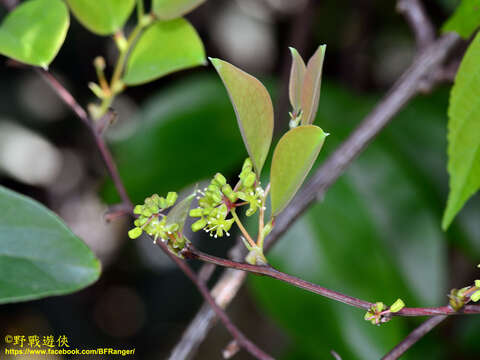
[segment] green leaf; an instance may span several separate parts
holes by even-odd
[[[478,95],[480,91],[480,34],[477,35],[464,56],[451,91],[448,113],[449,117],[448,126],[448,170],[450,177],[450,191],[442,223],[442,228],[447,229],[453,219],[467,201],[480,187],[480,99]]]
[[[462,0],[460,4],[457,8],[452,16],[445,23],[442,28],[442,32],[454,32],[458,33],[461,37],[465,38],[469,38],[480,25],[480,1],[476,0]]]
[[[178,224],[180,228],[180,232],[183,228],[186,220],[189,213],[190,207],[193,200],[195,196],[196,188],[194,192],[176,204],[170,211],[167,216],[166,225],[174,224]]]
[[[151,25],[139,38],[134,48],[129,57],[126,69],[126,73],[123,80],[127,85],[137,85],[152,81],[170,73],[200,65],[206,65],[205,52],[202,42],[193,26],[185,19],[181,18],[169,21],[158,21]]]
[[[31,0],[23,3],[17,7],[10,13],[7,16],[0,27],[0,53],[6,56],[24,63],[37,66],[46,67],[52,62],[64,42],[69,25],[69,18],[68,9],[62,1],[58,0]]]
[[[257,177],[259,177],[268,154],[272,139],[274,122],[273,107],[269,93],[262,83],[252,76],[223,60],[210,58],[211,61],[221,78],[228,92],[231,101],[234,107],[241,134],[247,149],[250,158],[254,165]]]
[[[135,0],[66,0],[72,12],[82,25],[92,32],[99,35],[110,35],[122,28],[130,15],[135,5]]]
[[[66,225],[53,213],[42,205],[31,199],[0,186],[0,303],[6,303],[36,299],[51,296],[71,293],[87,286],[98,279],[100,272],[100,264],[88,247],[68,229]]]
[[[140,108],[136,130],[130,137],[111,143],[121,176],[134,203],[142,203],[145,198],[153,193],[166,193],[172,189],[179,190],[205,179],[211,178],[216,172],[235,174],[247,155],[242,143],[228,97],[223,86],[216,76],[190,76],[186,79],[177,81],[173,86],[168,86],[153,94]],[[119,200],[113,185],[108,179],[108,185],[103,192],[108,202],[113,203]]]
[[[315,119],[317,113],[320,95],[322,70],[326,48],[326,45],[321,45],[310,59],[308,62],[303,83],[301,105],[302,111],[302,119],[301,124],[303,125],[312,124]]]
[[[278,215],[288,204],[302,184],[317,157],[319,152],[323,145],[326,135],[321,128],[313,125],[303,125],[289,131],[281,138],[276,147],[273,155],[271,173],[270,179],[271,183],[271,196],[272,212],[274,216]]]
[[[154,13],[159,19],[164,20],[168,20],[180,17],[191,11],[205,2],[207,0],[153,0],[152,5],[152,9]]]
[[[295,114],[298,115],[301,108],[301,100],[302,90],[306,68],[305,64],[302,58],[297,51],[297,50],[292,47],[290,47],[292,58],[292,63],[289,81],[289,97],[291,105]]]

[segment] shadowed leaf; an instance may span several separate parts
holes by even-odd
[[[23,3],[17,7],[10,13],[7,16],[0,27],[0,53],[6,56],[24,63],[37,66],[47,67],[57,54],[65,39],[69,24],[69,18],[68,9],[62,1],[58,0],[31,0]]]
[[[164,20],[168,20],[180,17],[191,11],[205,2],[207,0],[153,0],[152,4],[152,8],[155,15],[160,19]]]
[[[231,101],[233,105],[241,133],[249,155],[254,165],[257,176],[260,176],[261,171],[266,159],[271,143],[273,132],[273,107],[270,95],[262,83],[252,76],[225,61],[218,59],[210,59],[220,76],[228,92]]]
[[[66,0],[72,12],[82,25],[92,32],[101,35],[110,35],[121,28],[125,24],[133,9],[135,4],[135,0]]]
[[[66,227],[64,223],[53,213],[42,205],[28,198],[0,186],[0,303],[6,303],[36,299],[56,295],[67,294],[83,288],[97,280],[100,273],[100,264],[88,247]]]
[[[325,139],[326,135],[321,128],[313,125],[303,125],[289,131],[281,138],[276,147],[273,155],[271,173],[270,179],[271,183],[271,196],[272,212],[274,216],[278,215],[288,204],[300,187],[316,159]]]
[[[317,112],[320,95],[322,70],[325,53],[326,49],[326,45],[321,45],[310,59],[308,62],[303,83],[301,105],[302,111],[303,111],[301,124],[303,125],[312,124],[315,118]]]
[[[201,40],[196,31],[190,23],[184,19],[182,18],[169,21],[159,21],[151,25],[139,38],[129,57],[126,69],[126,73],[123,80],[127,85],[137,85],[151,81],[173,72],[200,65],[204,65],[206,61],[204,48]]]
[[[478,95],[480,91],[480,34],[477,35],[469,47],[463,59],[457,74],[454,85],[451,91],[448,113],[449,117],[448,128],[448,170],[450,177],[450,191],[442,223],[443,230],[447,228],[468,199],[480,188],[480,99]]]

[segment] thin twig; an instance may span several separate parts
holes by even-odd
[[[397,11],[404,15],[414,34],[418,51],[421,51],[435,41],[435,32],[434,27],[430,20],[427,16],[423,6],[420,0],[397,0]]]
[[[52,74],[45,70],[36,67],[35,70],[51,87],[55,92],[64,102],[90,130],[95,140],[97,147],[100,152],[108,171],[121,198],[123,203],[133,209],[132,203],[127,193],[124,185],[121,179],[115,162],[104,140],[97,130],[95,125],[86,112],[78,103],[70,93]]]
[[[437,70],[451,52],[461,41],[459,37],[454,34],[448,34],[438,39],[418,57],[397,81],[386,95],[360,124],[343,144],[328,158],[277,219],[273,231],[266,239],[265,247],[270,249],[286,231],[316,199],[317,196],[322,197],[327,189],[333,184],[349,165],[401,109],[410,100],[418,93],[418,82]],[[169,359],[182,360],[191,358],[200,344],[206,337],[215,320],[215,316],[210,308],[203,306],[192,321],[175,347]],[[228,281],[234,282],[234,288],[238,290],[245,278],[239,271],[232,275],[228,270],[228,275],[222,276],[216,284],[223,284]],[[201,330],[197,330],[199,324],[202,324]],[[233,298],[235,294],[228,293]]]
[[[88,116],[86,112],[78,103],[70,93],[58,82],[54,76],[47,71],[38,68],[34,69],[42,76],[58,95],[70,108],[90,130],[95,139],[96,144],[106,165],[107,169],[122,200],[124,205],[128,205],[131,210],[133,210],[132,204],[123,184],[112,156],[105,142],[96,129],[95,125]],[[242,347],[258,359],[265,360],[272,360],[273,358],[261,350],[254,344],[242,333],[235,326],[229,319],[225,312],[218,306],[209,291],[204,282],[199,281],[197,277],[187,264],[172,254],[162,242],[157,242],[162,249],[179,267],[184,272],[186,276],[190,278],[213,309],[215,313],[222,321],[225,325],[227,329]],[[131,216],[134,213],[130,212]]]
[[[446,314],[432,317],[424,322],[413,331],[401,342],[396,346],[387,354],[381,360],[392,360],[397,359],[425,335],[429,332],[435,327],[447,318]]]
[[[368,310],[375,304],[370,302],[346,295],[282,272],[270,266],[253,265],[249,264],[216,257],[202,252],[197,249],[191,244],[187,244],[181,253],[185,258],[196,259],[206,262],[225,267],[244,271],[255,274],[268,276],[308,291],[360,309]],[[448,306],[436,307],[414,308],[405,308],[395,313],[391,313],[392,316],[428,316],[437,315],[480,314],[480,305],[471,305],[466,307],[461,311],[456,311]]]
[[[256,358],[262,360],[274,360],[271,356],[265,353],[254,344],[234,325],[221,307],[216,303],[215,299],[211,296],[210,292],[205,283],[199,280],[196,275],[185,261],[184,261],[170,252],[166,245],[161,241],[157,241],[156,244],[166,253],[195,285],[227,329],[241,347],[243,348]]]

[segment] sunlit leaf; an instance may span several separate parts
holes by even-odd
[[[100,272],[100,264],[88,247],[66,227],[66,226],[56,215],[39,203],[0,186],[0,303],[7,303],[42,298],[47,296],[67,294],[83,288],[97,280]]]
[[[480,25],[480,2],[477,0],[462,0],[452,16],[445,23],[442,28],[442,32],[454,32],[458,33],[461,37],[465,38],[469,38]]]
[[[316,159],[325,139],[326,135],[321,128],[313,125],[303,125],[289,131],[281,138],[276,147],[273,155],[271,173],[270,179],[271,183],[271,196],[272,212],[275,216],[282,211],[288,204],[300,187]]]
[[[469,47],[463,59],[457,74],[451,93],[448,113],[449,117],[448,128],[448,170],[450,177],[450,191],[442,223],[442,227],[446,229],[466,202],[480,187],[480,99],[478,95],[480,91],[480,34],[477,35]]]
[[[269,93],[262,83],[252,76],[225,61],[218,59],[210,59],[220,76],[228,92],[231,101],[234,107],[240,130],[249,155],[254,165],[257,175],[259,177],[269,151],[273,133],[273,106]]]
[[[297,50],[292,47],[290,47],[292,58],[292,62],[290,75],[289,82],[289,97],[291,105],[295,114],[297,115],[301,107],[301,100],[302,90],[306,68],[305,64],[302,58],[297,51]]]
[[[92,32],[101,35],[110,35],[122,28],[132,11],[135,5],[135,0],[66,0],[72,12],[82,25]]]
[[[58,0],[31,0],[23,3],[17,7],[10,13],[7,16],[0,27],[0,53],[6,56],[24,63],[37,66],[47,67],[57,54],[65,39],[69,24],[69,18],[68,9],[62,1]]]
[[[152,0],[152,9],[155,15],[160,19],[164,20],[168,20],[180,17],[191,11],[205,2],[207,0]]]
[[[320,95],[322,70],[326,48],[326,45],[321,45],[310,59],[308,62],[302,89],[301,107],[303,111],[301,125],[312,124],[317,113]]]
[[[200,65],[206,64],[205,51],[202,42],[193,26],[186,19],[180,18],[175,20],[165,21],[158,21],[150,26],[139,38],[134,48],[129,57],[126,69],[126,73],[123,80],[127,85],[136,85],[148,82],[159,78],[170,73]]]

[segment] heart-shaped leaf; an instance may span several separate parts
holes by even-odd
[[[17,7],[10,13],[7,16],[0,27],[0,53],[6,56],[24,63],[37,66],[47,67],[53,60],[64,42],[69,25],[69,18],[68,9],[62,1],[58,0],[31,0],[23,3]]]
[[[135,4],[135,0],[66,0],[72,12],[82,25],[92,32],[101,35],[111,35],[123,26],[133,10]]]
[[[302,90],[306,68],[305,64],[302,58],[297,51],[297,50],[292,47],[290,47],[292,58],[292,63],[289,82],[289,97],[291,105],[295,114],[297,116],[301,108],[301,100]]]
[[[258,177],[259,177],[270,147],[273,133],[273,123],[274,119],[272,102],[269,93],[259,80],[225,61],[218,59],[210,59],[220,76],[228,92],[231,101],[234,107],[241,134],[247,149],[249,155],[254,165]]]
[[[0,186],[0,303],[7,303],[42,298],[47,296],[67,294],[83,288],[97,280],[100,272],[100,264],[88,247],[66,227],[64,223],[53,213],[42,205],[28,198]]]
[[[207,0],[153,0],[152,5],[152,9],[155,15],[160,19],[164,20],[168,20],[180,17],[191,11],[205,2]]]
[[[312,124],[317,113],[320,95],[322,70],[326,48],[326,45],[321,45],[310,59],[308,62],[303,83],[301,104],[302,114],[302,125]]]
[[[326,135],[321,128],[313,125],[303,125],[289,131],[281,138],[276,147],[273,155],[270,180],[271,182],[271,194],[272,214],[276,217],[288,204],[300,187],[316,159],[325,139]]]
[[[182,18],[168,21],[159,21],[153,24],[141,35],[129,57],[126,69],[126,73],[123,80],[127,85],[137,85],[151,81],[173,72],[184,69],[200,65],[204,65],[206,62],[203,44],[196,31],[188,21]]]
[[[455,79],[454,85],[451,91],[448,113],[449,117],[448,128],[448,170],[450,177],[450,191],[442,225],[445,230],[456,215],[471,196],[480,189],[480,99],[478,95],[480,91],[480,34],[477,34],[474,40],[470,45],[463,59]]]

